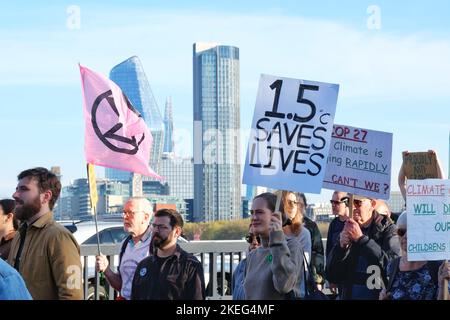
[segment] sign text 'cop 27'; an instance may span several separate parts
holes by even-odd
[[[324,83],[265,75],[261,75],[248,147],[242,183],[286,190],[320,193],[324,176],[336,106],[339,86],[335,84]]]
[[[359,195],[363,195],[374,198],[389,199],[390,192],[391,164],[392,143],[393,135],[389,133],[334,124],[329,155],[327,161],[327,166],[324,180],[323,187],[327,189],[344,191]]]
[[[450,259],[450,180],[438,179],[412,180],[408,178],[406,191],[407,213],[407,228],[408,232],[407,245],[408,261],[439,260]]]

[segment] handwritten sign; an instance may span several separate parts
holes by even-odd
[[[355,194],[367,196],[372,198],[389,199],[390,191],[392,141],[393,135],[389,133],[335,124],[333,130],[330,151],[327,160],[327,166],[323,184],[323,188],[349,192]]]
[[[318,82],[265,75],[261,75],[247,152],[243,178],[243,184],[256,185],[285,190],[320,193],[329,149],[339,87],[338,85]]]
[[[414,261],[439,260],[450,259],[450,180],[438,179],[414,180],[407,180],[406,198],[407,208],[407,245],[408,261]]]
[[[413,153],[408,153],[403,156],[404,169],[405,175],[408,179],[419,179],[436,178],[438,177],[437,158],[435,153],[427,152],[417,152]]]

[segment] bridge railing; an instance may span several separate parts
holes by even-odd
[[[179,243],[182,249],[193,254],[202,262],[205,278],[206,293],[207,299],[212,299],[216,300],[225,299],[231,299],[232,291],[231,285],[232,273],[235,269],[238,263],[245,257],[248,245],[244,240],[217,240],[215,241],[193,241],[185,243]],[[97,245],[80,245],[83,268],[83,286],[85,299],[107,299],[112,300],[116,298],[118,294],[108,283],[104,277],[95,271],[95,257],[97,254]],[[120,244],[101,245],[101,252],[108,257],[111,270],[116,270],[118,262],[118,254],[121,248]]]

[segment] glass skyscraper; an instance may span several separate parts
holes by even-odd
[[[239,49],[236,47],[220,45],[216,43],[195,43],[193,47],[194,133],[194,221],[228,220],[241,218],[241,183],[240,160],[240,139],[239,135],[240,125],[239,78]]]
[[[137,56],[133,56],[112,68],[110,75],[110,79],[118,85],[134,107],[142,116],[145,122],[149,128],[153,138],[153,143],[151,152],[150,167],[159,173],[159,167],[163,149],[164,137],[164,126],[159,108],[153,95],[151,88],[144,71],[142,64]],[[106,178],[124,181],[129,181],[131,177],[131,172],[119,170],[116,169],[106,168],[105,173]],[[144,181],[152,178],[143,177]]]
[[[164,127],[165,131],[164,136],[164,145],[163,152],[166,153],[173,153],[174,151],[173,129],[173,112],[172,101],[170,97],[168,97],[166,101],[164,117]]]

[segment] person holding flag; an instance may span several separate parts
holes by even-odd
[[[80,65],[84,106],[83,110],[85,121],[85,154],[88,165],[96,165],[128,171],[144,175],[161,180],[161,176],[154,172],[149,166],[152,141],[152,136],[143,118],[116,84],[102,75]],[[115,289],[120,291],[123,298],[130,299],[132,281],[137,264],[150,253],[151,231],[149,226],[153,213],[152,207],[148,199],[132,197],[125,203],[123,214],[124,228],[130,235],[123,242],[117,274],[110,269],[106,257],[99,252],[96,261],[96,270],[104,272],[107,280]]]
[[[149,224],[152,218],[153,214],[152,206],[148,199],[141,197],[133,197],[128,200],[124,206],[123,215],[124,230],[130,235],[123,241],[119,258],[118,272],[114,272],[109,266],[108,260],[106,256],[101,254],[96,257],[96,270],[100,272],[104,272],[106,278],[113,288],[119,291],[122,298],[129,300],[131,297],[132,282],[136,268],[139,262],[148,256],[151,248],[152,232]]]

